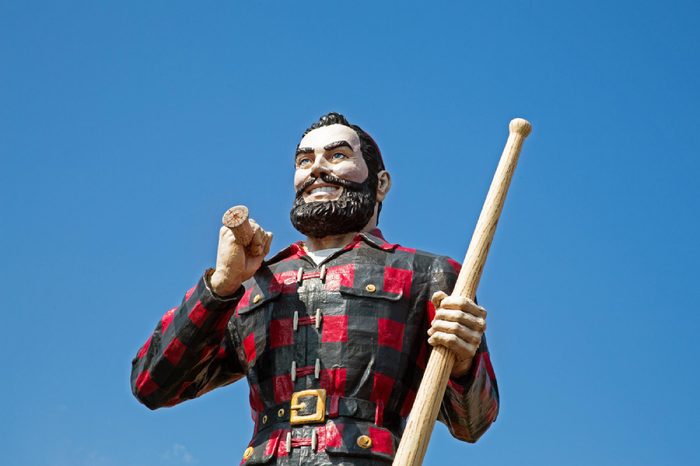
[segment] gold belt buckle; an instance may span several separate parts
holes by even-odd
[[[290,408],[290,424],[295,425],[308,423],[323,422],[325,417],[326,389],[310,389],[292,393]],[[314,400],[308,398],[315,398],[315,410],[311,411],[314,407]]]

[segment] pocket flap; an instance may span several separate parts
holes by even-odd
[[[402,298],[403,294],[402,292],[396,293],[387,291],[380,289],[371,283],[369,283],[363,287],[354,287],[340,286],[339,290],[342,294],[350,296],[365,298],[385,299],[391,301],[398,301]]]
[[[238,314],[245,314],[255,310],[274,300],[279,297],[282,291],[263,291],[256,285],[249,290],[247,290],[238,306],[236,310]]]
[[[241,461],[240,465],[259,465],[268,463],[277,453],[280,440],[285,434],[286,430],[276,430],[271,432],[265,431],[259,432],[252,440],[248,448],[245,452]]]
[[[372,458],[380,458],[386,460],[393,460],[398,444],[398,438],[388,429],[364,422],[345,422],[339,418],[326,424],[326,446],[325,450],[329,456],[350,456]]]

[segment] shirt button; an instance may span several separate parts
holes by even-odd
[[[376,290],[376,286],[373,284],[369,284],[366,286],[366,290],[371,293],[374,293]]]
[[[260,302],[262,298],[263,297],[259,294],[257,294],[253,299],[253,303],[256,304]]]
[[[357,445],[364,449],[369,449],[372,445],[372,441],[370,437],[366,435],[361,435],[357,440]]]
[[[253,447],[248,447],[244,452],[243,456],[243,460],[245,461],[249,459],[252,455],[254,451]]]

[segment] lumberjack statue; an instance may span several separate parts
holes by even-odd
[[[368,134],[335,112],[322,117],[304,133],[296,150],[294,183],[296,194],[290,216],[294,227],[307,237],[265,261],[273,236],[250,219],[245,208],[228,211],[221,229],[215,269],[208,270],[179,306],[167,312],[134,360],[131,380],[134,396],[151,409],[174,405],[247,376],[255,431],[240,464],[317,465],[391,465],[433,347],[443,348],[435,354],[449,355],[444,396],[438,393],[439,418],[456,438],[474,443],[498,416],[498,390],[484,335],[486,311],[467,296],[452,294],[460,267],[454,260],[388,242],[377,227],[380,210],[392,184],[377,145]]]

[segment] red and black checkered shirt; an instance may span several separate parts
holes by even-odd
[[[223,299],[210,292],[204,277],[185,297],[181,305],[167,312],[133,361],[132,388],[136,397],[151,409],[173,405],[247,376],[250,388],[250,401],[255,430],[242,464],[264,464],[276,459],[276,464],[292,464],[293,454],[300,455],[293,464],[332,465],[345,456],[352,465],[388,464],[392,459],[424,371],[430,349],[426,333],[435,311],[429,299],[435,291],[452,291],[460,265],[450,259],[385,242],[378,229],[369,234],[360,234],[349,244],[318,265],[306,255],[301,242],[291,245],[267,262],[232,298]],[[478,440],[498,414],[498,390],[484,337],[468,375],[449,381],[439,418],[456,438],[472,442]],[[290,426],[289,409],[293,393],[309,389],[325,389],[327,395],[322,422]]]

